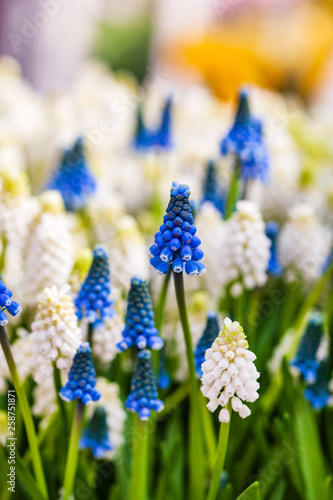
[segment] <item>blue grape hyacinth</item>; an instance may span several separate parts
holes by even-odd
[[[125,407],[130,411],[138,413],[140,420],[146,421],[151,417],[151,410],[158,412],[164,408],[164,405],[162,401],[158,399],[156,376],[153,368],[151,351],[146,349],[137,352],[137,362],[131,384],[131,391],[125,403]]]
[[[68,377],[68,381],[64,387],[62,387],[59,393],[60,397],[67,402],[73,401],[75,399],[79,399],[83,404],[88,405],[100,399],[101,395],[95,387],[96,383],[96,374],[91,355],[91,349],[88,342],[84,342],[80,346],[75,354],[71,368]]]
[[[8,317],[4,311],[6,311],[13,316],[17,316],[22,310],[20,304],[12,299],[12,290],[8,289],[1,279],[0,275],[0,326],[5,326],[9,321]]]
[[[317,371],[319,366],[319,362],[316,355],[320,344],[322,340],[324,327],[323,322],[323,317],[321,313],[315,311],[311,316],[299,346],[296,356],[291,362],[291,366],[296,367],[302,375],[305,381],[311,384],[315,382],[317,378]]]
[[[206,175],[204,181],[203,190],[203,194],[201,204],[205,202],[211,202],[223,215],[224,199],[224,194],[218,179],[217,171],[215,163],[211,160],[207,163],[206,171]]]
[[[319,410],[323,409],[328,403],[331,398],[328,385],[329,385],[329,367],[330,363],[328,358],[322,360],[319,364],[316,374],[316,381],[305,389],[304,395],[314,409]]]
[[[110,272],[109,268],[108,255],[103,245],[96,245],[93,254],[93,261],[87,277],[82,286],[74,302],[78,319],[86,318],[87,322],[96,326],[102,322],[104,318],[115,316],[114,302],[111,298],[111,293]]]
[[[205,266],[200,262],[204,256],[203,251],[199,248],[201,241],[196,234],[196,228],[194,224],[191,206],[189,205],[190,188],[186,185],[173,182],[170,194],[170,200],[159,232],[155,234],[154,244],[150,248],[151,257],[150,262],[159,274],[167,274],[171,265],[174,272],[179,273],[184,271],[189,275],[201,275],[205,270]]]
[[[141,106],[138,106],[137,115],[137,122],[134,143],[134,147],[138,150],[146,150],[153,148],[164,150],[170,149],[172,146],[172,99],[168,98],[163,109],[160,124],[158,128],[153,130],[148,129],[144,123]]]
[[[83,208],[86,204],[88,199],[96,190],[96,181],[88,167],[84,152],[82,138],[78,138],[73,147],[65,151],[58,167],[47,184],[47,188],[57,190],[61,193],[65,206],[68,211],[75,211]]]
[[[80,448],[85,449],[90,448],[94,457],[100,459],[104,457],[106,453],[113,450],[114,448],[111,443],[109,437],[108,427],[106,415],[106,412],[103,406],[97,406],[95,409],[91,419],[90,420],[88,426],[84,431],[82,436],[80,440]]]
[[[281,275],[283,269],[279,261],[277,247],[277,240],[280,229],[280,227],[278,223],[274,221],[269,221],[266,225],[266,234],[271,241],[270,252],[270,259],[268,265],[268,269],[267,267],[268,272],[275,276]]]
[[[261,121],[250,114],[247,90],[242,90],[239,95],[237,113],[236,111],[235,121],[233,126],[225,138],[221,141],[220,150],[222,155],[233,154],[238,158],[241,168],[240,175],[246,183],[249,179],[258,179],[263,182],[269,181],[269,166],[268,151],[264,140]]]
[[[158,388],[162,390],[165,390],[169,388],[171,384],[171,378],[166,365],[166,360],[164,352],[164,350],[162,350],[159,358],[158,373]]]
[[[146,280],[140,277],[133,277],[131,281],[131,285],[128,297],[128,302],[125,320],[125,328],[122,333],[123,337],[122,341],[116,345],[122,352],[134,345],[139,349],[144,349],[147,347],[154,350],[159,350],[163,346],[163,342],[155,325],[153,308]]]
[[[211,347],[214,341],[219,335],[219,327],[217,314],[213,312],[209,312],[207,316],[207,321],[206,326],[202,335],[195,349],[194,354],[195,365],[197,376],[200,377],[202,376],[202,370],[201,366],[205,359],[205,354],[207,349]]]

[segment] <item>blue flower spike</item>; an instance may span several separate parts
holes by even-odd
[[[104,457],[106,453],[113,450],[114,448],[111,443],[109,437],[108,427],[106,415],[106,412],[103,406],[97,406],[95,409],[91,419],[90,420],[88,426],[84,431],[82,436],[80,440],[80,449],[91,449],[92,453],[95,458],[100,459]]]
[[[311,406],[316,410],[322,410],[328,404],[331,397],[329,390],[329,367],[330,363],[328,358],[321,360],[316,373],[316,381],[305,389],[304,395],[306,399],[310,402]]]
[[[320,344],[322,340],[324,331],[324,323],[322,314],[318,312],[314,312],[311,316],[299,346],[295,358],[292,360],[291,365],[299,370],[305,381],[309,384],[313,384],[317,378],[317,372],[319,365],[316,355]]]
[[[248,90],[244,89],[239,93],[238,106],[233,126],[225,138],[221,141],[220,150],[222,155],[233,154],[238,158],[241,169],[240,175],[246,183],[250,179],[258,179],[262,182],[269,182],[269,157],[263,134],[261,121],[251,115],[249,107],[248,96]]]
[[[169,97],[166,102],[164,108],[162,112],[161,123],[159,128],[156,133],[155,138],[155,142],[157,147],[161,148],[166,150],[171,148],[173,143],[172,138],[172,99],[173,98]]]
[[[210,160],[207,164],[206,171],[206,175],[204,181],[203,190],[203,194],[201,204],[205,202],[210,202],[223,214],[224,199],[224,195],[218,179],[217,171],[216,166],[214,161]]]
[[[89,169],[84,152],[84,146],[82,138],[78,138],[73,147],[65,151],[58,167],[47,184],[47,188],[57,190],[61,193],[65,206],[68,211],[76,211],[82,209],[87,203],[89,197],[95,193],[97,186],[96,181]]]
[[[128,297],[128,302],[125,320],[125,328],[122,334],[124,339],[116,346],[123,352],[134,345],[139,349],[144,349],[147,347],[153,350],[158,350],[162,348],[163,342],[155,325],[153,308],[146,280],[140,277],[133,277],[131,281],[131,285]]]
[[[114,307],[114,302],[111,297],[111,288],[109,264],[108,259],[108,255],[104,246],[100,245],[96,245],[93,254],[93,261],[87,277],[82,286],[75,300],[76,313],[79,320],[84,318],[95,327],[102,322],[105,317],[113,317],[116,313]]]
[[[159,127],[154,130],[148,129],[144,123],[141,106],[139,104],[137,111],[137,121],[134,142],[134,147],[138,150],[144,151],[153,148],[161,150],[167,150],[171,148],[173,143],[172,140],[172,99],[168,98],[164,106]]]
[[[74,357],[73,362],[68,377],[68,381],[64,387],[62,387],[59,393],[60,397],[67,402],[71,402],[75,399],[79,399],[84,405],[88,405],[100,399],[101,395],[95,387],[96,383],[96,374],[91,355],[91,349],[88,342],[84,342],[79,347]]]
[[[162,350],[159,358],[158,375],[158,388],[162,390],[166,390],[170,387],[171,383],[171,379],[166,365],[166,361],[165,357],[164,350]]]
[[[279,224],[274,221],[269,221],[266,225],[266,234],[271,241],[270,252],[270,259],[268,265],[268,269],[267,269],[269,273],[275,276],[280,276],[283,270],[281,265],[279,261],[277,249],[277,239],[279,234],[280,228]]]
[[[0,326],[5,326],[9,321],[7,314],[5,314],[5,311],[9,313],[12,316],[17,316],[22,310],[20,304],[12,299],[12,291],[6,287],[6,286],[2,281],[0,275]]]
[[[125,407],[130,411],[138,413],[139,419],[143,421],[147,421],[150,418],[152,410],[158,412],[163,411],[164,405],[162,401],[158,399],[156,376],[155,375],[152,362],[152,352],[146,349],[137,352],[137,362],[131,385],[131,391],[125,403]]]
[[[196,234],[196,226],[195,228],[191,207],[189,203],[190,190],[187,185],[173,182],[170,194],[170,200],[161,226],[159,232],[155,234],[154,244],[150,248],[151,257],[150,262],[159,274],[167,274],[171,265],[174,272],[178,273],[185,272],[189,275],[202,275],[205,271],[205,266],[200,262],[204,256],[203,251],[199,248],[201,241]]]
[[[194,353],[194,357],[196,372],[198,377],[202,377],[202,370],[201,366],[205,359],[205,353],[207,349],[211,347],[214,341],[219,334],[219,327],[217,314],[213,312],[209,312],[207,316],[207,321],[206,326],[202,335],[195,349]]]

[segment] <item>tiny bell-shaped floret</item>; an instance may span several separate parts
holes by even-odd
[[[12,291],[8,288],[6,286],[1,280],[1,275],[0,277],[0,325],[3,326],[9,322],[8,317],[5,313],[5,311],[14,316],[18,315],[22,309],[19,303],[15,302],[12,298]]]

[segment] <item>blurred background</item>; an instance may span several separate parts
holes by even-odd
[[[13,56],[20,62],[24,76],[37,89],[43,92],[63,89],[72,82],[80,65],[86,58],[97,57],[115,71],[130,72],[141,82],[153,72],[163,74],[163,80],[185,86],[190,82],[205,82],[221,100],[233,99],[240,84],[253,83],[263,87],[284,92],[293,91],[307,103],[321,102],[332,103],[333,62],[332,58],[333,36],[333,2],[329,0],[67,0],[0,0],[0,53]]]

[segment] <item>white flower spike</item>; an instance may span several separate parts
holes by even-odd
[[[238,322],[225,318],[223,329],[213,343],[211,348],[206,350],[205,361],[202,365],[203,375],[201,379],[203,385],[201,389],[203,395],[210,400],[206,407],[213,413],[220,405],[222,408],[219,414],[219,421],[226,423],[230,421],[230,414],[227,406],[230,400],[232,410],[239,413],[242,418],[248,417],[251,413],[250,409],[243,402],[253,402],[259,397],[258,393],[259,385],[257,381],[260,375],[253,362],[256,358],[255,354],[248,349],[248,343],[243,329]]]

